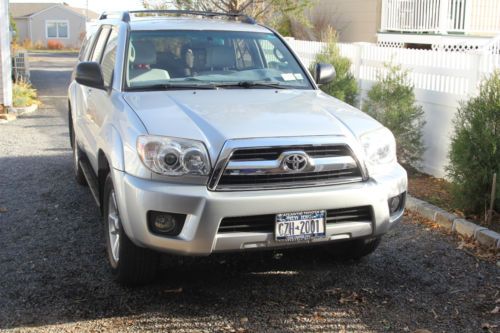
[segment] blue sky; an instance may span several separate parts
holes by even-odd
[[[64,2],[68,3],[71,6],[82,8],[85,8],[88,1],[88,8],[100,14],[103,11],[117,11],[127,9],[127,10],[138,9],[142,9],[141,0],[77,0],[65,0]],[[31,3],[37,2],[48,3],[60,3],[63,1],[53,0],[12,0],[9,2],[14,3],[24,2]]]

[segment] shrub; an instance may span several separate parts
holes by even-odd
[[[35,42],[32,46],[34,48],[32,49],[41,50],[45,48],[44,44],[40,41]]]
[[[497,172],[497,181],[495,199],[496,207],[500,206],[500,71],[498,71],[482,82],[478,96],[472,98],[466,102],[462,102],[454,123],[455,131],[452,137],[451,147],[449,155],[450,161],[447,172],[452,182],[452,195],[456,205],[468,213],[474,213],[481,214],[489,204],[491,197],[491,189],[493,174]]]
[[[330,28],[325,34],[325,38],[326,46],[324,50],[316,56],[315,63],[327,63],[332,64],[336,71],[336,77],[331,83],[325,84],[320,87],[322,91],[343,101],[354,106],[357,102],[358,88],[357,83],[354,77],[350,71],[351,66],[351,62],[348,58],[341,56],[339,48],[337,44],[337,38],[335,32]]]
[[[368,98],[364,101],[362,109],[367,113],[379,121],[393,132],[397,143],[397,152],[399,162],[405,165],[418,166],[424,149],[422,141],[422,129],[425,124],[423,108],[417,105],[412,85],[408,83],[408,72],[402,70],[400,66],[386,64],[385,67],[387,71],[385,75],[379,74],[378,81],[371,89],[368,93]]]
[[[37,98],[37,94],[36,89],[34,89],[28,81],[24,80],[20,80],[13,85],[13,107],[23,107],[30,106],[34,104],[40,104]]]
[[[47,48],[50,50],[59,50],[63,49],[64,46],[63,45],[60,41],[56,40],[48,40],[47,44]]]
[[[23,49],[27,49],[28,50],[33,48],[33,45],[31,40],[29,39],[24,39],[22,42],[21,46]]]

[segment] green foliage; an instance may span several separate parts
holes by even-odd
[[[34,89],[28,81],[20,80],[13,85],[13,107],[23,107],[30,106],[34,104],[40,104],[37,98],[37,94],[36,89]]]
[[[341,100],[351,105],[355,105],[357,101],[358,91],[358,86],[356,81],[350,70],[351,66],[351,61],[346,57],[341,56],[339,48],[337,44],[337,38],[334,32],[332,30],[326,34],[326,48],[321,53],[317,54],[315,61],[317,63],[329,63],[335,68],[336,76],[333,81],[320,87],[324,92]]]
[[[452,181],[452,194],[456,205],[468,213],[474,213],[481,214],[489,204],[491,197],[491,189],[493,174],[497,172],[496,208],[500,208],[500,71],[498,71],[482,82],[479,95],[461,104],[454,123],[455,131],[453,136],[449,155],[450,161],[448,168],[448,175]]]
[[[394,66],[386,63],[387,75],[379,75],[378,81],[371,89],[368,93],[368,97],[363,104],[363,111],[367,113],[392,131],[396,139],[398,159],[401,164],[417,166],[421,159],[424,148],[422,141],[422,129],[425,124],[423,108],[417,105],[412,85],[408,84],[408,75],[407,71],[403,71],[400,66]]]

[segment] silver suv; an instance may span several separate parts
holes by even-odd
[[[279,34],[245,16],[207,12],[165,11],[138,11],[102,16],[95,33],[84,44],[68,91],[70,132],[76,179],[80,184],[88,184],[103,216],[109,261],[115,278],[122,283],[131,285],[145,283],[155,276],[160,252],[194,256],[219,252],[324,245],[324,250],[354,258],[365,256],[375,250],[382,236],[402,218],[407,187],[406,171],[397,163],[394,138],[390,131],[361,111],[323,93],[317,86],[330,82],[336,73],[330,64],[317,64],[311,74]]]

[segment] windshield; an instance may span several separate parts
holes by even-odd
[[[126,83],[127,90],[151,90],[192,88],[208,89],[229,88],[253,88],[268,89],[272,88],[313,89],[306,75],[291,53],[278,37],[271,33],[242,32],[228,31],[176,31],[164,30],[162,31],[136,31],[131,33],[128,49]]]

